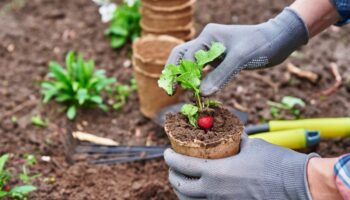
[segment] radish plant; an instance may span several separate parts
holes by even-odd
[[[139,11],[140,7],[140,0],[135,0],[134,4],[127,3],[130,1],[123,1],[117,8],[114,13],[108,29],[105,31],[105,35],[111,38],[110,46],[113,48],[119,48],[123,46],[130,37],[132,41],[140,36],[141,29],[139,24],[141,16]]]
[[[136,82],[135,79],[131,79],[130,84],[131,85],[117,84],[115,88],[115,94],[116,92],[115,99],[116,101],[117,102],[113,103],[113,108],[117,110],[121,108],[121,107],[125,105],[126,101],[130,94],[136,90],[137,90]]]
[[[91,107],[96,106],[107,112],[108,108],[104,103],[101,94],[101,93],[109,88],[111,84],[115,83],[116,79],[106,77],[104,70],[95,70],[94,62],[93,60],[85,61],[82,55],[77,56],[72,50],[66,55],[66,69],[56,62],[49,62],[49,69],[50,73],[48,75],[50,79],[41,83],[43,97],[43,102],[46,103],[53,99],[60,103],[64,103],[67,107],[66,115],[70,119],[74,119],[78,108],[83,107]]]
[[[19,199],[25,199],[29,193],[34,191],[38,188],[32,185],[23,185],[11,187],[9,184],[10,183],[12,174],[5,168],[6,162],[7,162],[9,158],[9,154],[5,154],[1,156],[0,157],[0,199],[8,197],[8,198]]]
[[[200,50],[195,53],[196,61],[187,60],[183,59],[179,62],[179,65],[170,64],[165,67],[158,81],[158,85],[166,91],[169,96],[174,94],[175,85],[179,84],[182,88],[191,90],[196,98],[196,104],[186,104],[181,108],[181,113],[186,116],[191,124],[196,127],[199,125],[202,129],[208,129],[212,127],[213,119],[206,118],[205,120],[201,119],[198,119],[199,114],[203,109],[218,105],[221,102],[210,100],[204,100],[200,93],[200,86],[202,75],[203,67],[207,64],[213,61],[225,52],[226,48],[220,43],[214,42],[211,47],[208,51]]]
[[[267,103],[270,107],[270,112],[273,118],[277,119],[280,118],[280,114],[281,110],[285,110],[294,115],[294,118],[299,118],[301,113],[300,109],[296,108],[298,107],[296,106],[305,107],[305,102],[301,99],[296,97],[290,96],[284,96],[281,101],[282,102],[267,101]]]

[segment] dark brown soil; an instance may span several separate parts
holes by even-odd
[[[241,134],[243,130],[243,125],[239,119],[235,116],[228,110],[221,107],[212,108],[203,110],[198,116],[211,116],[214,118],[213,127],[207,131],[202,129],[198,127],[195,127],[189,123],[187,117],[180,113],[173,114],[168,112],[166,116],[165,126],[168,131],[177,139],[184,142],[193,141],[197,140],[205,144],[213,144],[223,139],[231,137],[236,134]]]
[[[0,5],[0,155],[8,151],[13,156],[9,163],[10,167],[17,165],[17,159],[25,153],[33,153],[38,160],[38,164],[32,167],[30,171],[42,174],[33,184],[40,188],[31,195],[29,199],[77,199],[177,199],[167,181],[168,169],[162,158],[152,161],[112,166],[97,166],[80,163],[70,166],[65,160],[62,141],[67,125],[67,120],[62,106],[56,103],[42,104],[38,81],[43,80],[48,71],[47,65],[50,60],[56,60],[63,65],[65,53],[71,50],[75,50],[96,61],[96,67],[107,71],[108,76],[112,76],[127,84],[132,76],[132,69],[123,63],[130,60],[130,44],[119,50],[112,50],[109,46],[109,41],[104,37],[103,32],[107,25],[101,22],[96,5],[88,0],[1,0]],[[340,74],[344,80],[350,76],[350,58],[347,54],[350,50],[350,27],[346,26],[340,29],[330,27],[320,35],[310,40],[308,46],[302,48],[288,60],[303,69],[311,70],[320,75],[321,79],[316,85],[289,74],[284,63],[272,69],[243,72],[224,89],[215,96],[219,100],[226,106],[236,107],[249,113],[249,123],[260,123],[272,118],[267,100],[279,101],[284,95],[292,95],[303,99],[307,105],[301,112],[302,117],[331,117],[350,116],[350,94],[343,85],[335,93],[325,98],[316,94],[333,84],[334,79],[329,70],[329,62],[336,62],[339,66]],[[108,113],[98,110],[86,110],[78,112],[78,118],[73,122],[73,128],[114,139],[123,144],[164,144],[168,142],[163,130],[140,114],[137,94],[132,94],[127,103],[120,111],[112,111]],[[240,24],[253,24],[262,22],[274,16],[284,7],[290,4],[293,0],[259,0],[243,1],[221,0],[197,0],[195,7],[195,23],[198,34],[207,23]],[[323,140],[315,151],[323,156],[336,156],[350,152],[350,138],[341,139]],[[31,116],[39,114],[50,121],[49,128],[41,128],[31,125]],[[51,156],[51,162],[40,161],[40,156]],[[281,118],[294,118],[290,113],[282,113]],[[16,124],[11,121],[12,115],[17,118]],[[277,88],[278,92],[274,91],[273,86]]]

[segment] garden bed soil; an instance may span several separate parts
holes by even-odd
[[[39,190],[30,195],[30,199],[148,199],[177,199],[167,180],[168,169],[163,159],[119,165],[90,165],[80,162],[70,166],[65,160],[62,139],[66,133],[67,121],[63,107],[55,103],[41,104],[40,88],[38,82],[44,78],[48,71],[49,60],[56,60],[63,65],[66,52],[72,49],[84,53],[85,57],[95,59],[96,67],[107,71],[107,75],[115,77],[123,83],[128,83],[133,74],[130,65],[130,44],[119,50],[112,50],[109,46],[109,41],[104,37],[103,32],[107,25],[100,22],[97,6],[91,1],[83,0],[46,0],[16,1],[6,0],[0,2],[0,149],[0,154],[7,152],[13,154],[8,167],[18,165],[18,159],[25,153],[33,153],[39,162],[31,168],[31,172],[37,172],[42,175],[33,183]],[[296,96],[303,99],[308,106],[301,110],[302,117],[329,117],[350,116],[350,94],[343,85],[334,93],[326,98],[317,94],[334,83],[334,79],[329,70],[329,62],[338,63],[340,74],[344,80],[350,76],[350,58],[347,54],[350,50],[350,26],[339,29],[332,27],[310,40],[308,46],[304,47],[287,60],[301,68],[313,71],[321,76],[320,81],[314,84],[289,74],[284,63],[272,69],[242,72],[225,89],[213,96],[227,106],[235,107],[249,113],[249,123],[260,123],[272,118],[266,100],[278,101],[285,95]],[[104,112],[99,110],[90,110],[80,111],[76,120],[72,122],[75,129],[114,139],[123,144],[138,145],[167,144],[168,140],[162,128],[143,117],[139,110],[138,99],[134,92],[125,106],[119,111]],[[196,2],[195,10],[195,26],[198,34],[207,23],[242,24],[254,24],[270,19],[293,0],[276,1],[272,0],[238,1],[224,0],[201,0]],[[350,152],[350,138],[323,140],[315,150],[322,156],[336,156]],[[51,123],[47,128],[41,128],[31,125],[31,116],[39,114]],[[293,119],[293,115],[282,111],[281,118]],[[41,156],[50,156],[51,160],[47,162],[39,160]],[[18,2],[8,9],[11,2]]]

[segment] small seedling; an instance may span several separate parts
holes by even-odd
[[[271,106],[270,111],[273,118],[280,118],[280,111],[282,110],[286,110],[293,114],[295,118],[299,118],[301,113],[301,111],[297,108],[296,107],[297,105],[303,107],[305,107],[305,102],[301,99],[296,97],[290,96],[284,96],[279,104],[279,102],[268,101],[267,104]]]
[[[115,98],[116,102],[113,104],[113,108],[117,110],[121,108],[121,107],[125,105],[127,99],[131,93],[132,92],[136,90],[137,88],[135,79],[131,79],[130,83],[130,87],[129,85],[119,84],[115,87],[115,91],[116,93]]]
[[[43,127],[47,127],[48,125],[48,121],[46,118],[45,120],[43,119],[38,115],[34,116],[31,118],[31,120],[32,124],[36,126]]]
[[[49,68],[50,72],[49,77],[53,79],[47,81],[43,81],[41,85],[42,87],[42,94],[44,95],[43,102],[46,103],[53,99],[58,102],[66,104],[67,108],[66,114],[69,119],[74,119],[78,108],[81,107],[86,107],[97,106],[106,112],[108,108],[103,102],[101,95],[102,92],[108,89],[110,85],[117,81],[113,78],[109,78],[105,76],[105,70],[95,70],[94,62],[93,60],[85,61],[82,55],[76,56],[74,52],[70,51],[66,57],[66,69],[56,62],[49,62]]]
[[[19,199],[25,199],[27,195],[31,192],[35,191],[37,189],[35,186],[31,185],[27,185],[15,186],[13,187],[9,185],[9,183],[11,179],[11,173],[5,168],[6,162],[7,162],[9,158],[9,154],[5,154],[0,157],[0,199],[8,197],[10,198]]]
[[[26,161],[26,163],[28,166],[32,166],[36,164],[37,162],[35,156],[32,154],[24,154],[24,156],[23,156]]]
[[[120,48],[127,42],[130,37],[132,41],[140,36],[141,29],[139,24],[141,16],[139,11],[140,7],[140,0],[136,0],[132,5],[128,5],[128,2],[122,2],[117,8],[114,13],[108,29],[105,31],[105,35],[109,36],[111,40],[110,46],[113,48]]]
[[[11,118],[11,122],[14,124],[17,124],[18,121],[16,116],[12,116]]]
[[[196,127],[199,125],[198,121],[202,125],[206,122],[205,126],[199,126],[205,130],[212,126],[213,120],[211,116],[202,116],[206,119],[198,119],[199,114],[203,109],[215,106],[221,103],[220,102],[209,100],[204,101],[200,93],[200,86],[202,74],[203,67],[207,64],[213,61],[225,52],[225,47],[220,43],[214,42],[211,47],[208,51],[200,50],[195,53],[196,62],[185,59],[181,60],[179,65],[170,64],[166,66],[161,75],[158,81],[158,85],[166,91],[168,95],[173,95],[175,90],[175,85],[179,84],[182,88],[191,90],[196,98],[196,105],[189,104],[185,104],[181,109],[181,113],[186,116],[191,124]]]

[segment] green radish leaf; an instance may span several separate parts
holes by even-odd
[[[93,96],[90,98],[91,101],[95,103],[100,104],[103,102],[102,97],[101,97],[97,95]]]
[[[34,116],[31,118],[31,120],[32,124],[36,126],[43,127],[47,127],[48,125],[48,120],[45,120],[43,119],[38,115]]]
[[[207,107],[215,107],[221,105],[222,103],[218,101],[214,100],[207,100],[206,99],[205,104],[209,106]]]
[[[124,104],[123,102],[118,102],[114,104],[113,105],[113,109],[117,110],[121,108]]]
[[[99,104],[98,107],[104,111],[107,112],[109,110],[107,106],[104,104]]]
[[[297,105],[302,106],[300,107],[305,107],[305,102],[301,99],[296,97],[290,96],[286,96],[282,98],[281,103],[290,109]]]
[[[81,105],[83,105],[88,98],[89,96],[88,97],[88,93],[87,89],[79,89],[77,93],[78,103]]]
[[[66,71],[56,62],[50,62],[49,65],[50,70],[53,77],[54,77],[60,81],[64,83],[69,84],[69,79]]]
[[[201,70],[198,66],[197,64],[190,60],[182,60],[180,63],[180,69],[181,73],[191,73],[191,75],[197,77],[199,80],[201,76]]]
[[[110,44],[112,48],[119,48],[124,45],[126,41],[126,37],[120,36],[115,36],[111,38],[111,44]]]
[[[176,79],[177,75],[181,73],[180,68],[173,64],[168,64],[163,70],[159,80],[158,81],[158,86],[162,88],[166,91],[168,95],[173,95],[174,91],[174,84],[176,83]]]
[[[188,72],[181,75],[176,79],[181,85],[184,89],[192,89],[196,91],[199,91],[200,79],[192,74]]]
[[[226,49],[224,45],[218,42],[213,42],[212,45],[208,51],[200,50],[199,51],[195,53],[195,57],[199,66],[203,66],[208,63],[213,61],[225,52]]]
[[[132,78],[130,82],[131,87],[130,85],[132,91],[136,91],[137,89],[137,83],[135,78]]]
[[[191,125],[194,125],[192,126],[197,127],[197,123],[198,115],[199,108],[196,106],[190,104],[187,104],[183,105],[181,109],[181,113],[186,116],[187,116],[188,119]]]
[[[1,156],[0,159],[0,173],[1,175],[4,170],[5,168],[5,165],[7,161],[9,158],[9,154],[5,154]]]
[[[76,114],[76,106],[75,105],[71,105],[68,109],[67,111],[67,115],[68,119],[72,120],[73,119],[75,118]]]
[[[51,90],[43,90],[42,92],[44,96],[43,101],[45,103],[49,102],[53,96],[55,96],[57,94],[57,90],[53,89]]]
[[[113,26],[111,27],[106,30],[106,34],[108,35],[113,34],[118,36],[122,36],[124,37],[128,36],[128,30],[120,26]]]
[[[60,93],[60,95],[59,93],[55,99],[57,102],[64,102],[69,101],[74,99],[74,97],[70,95],[64,93]]]
[[[65,58],[66,63],[66,67],[69,75],[71,76],[73,72],[73,66],[75,59],[75,55],[74,51],[69,51],[66,56],[66,60]]]
[[[2,198],[8,196],[9,193],[5,191],[0,190],[0,198]]]
[[[10,193],[14,193],[27,194],[36,190],[37,190],[37,188],[31,185],[24,185],[22,186],[17,186],[11,189],[10,192]]]

